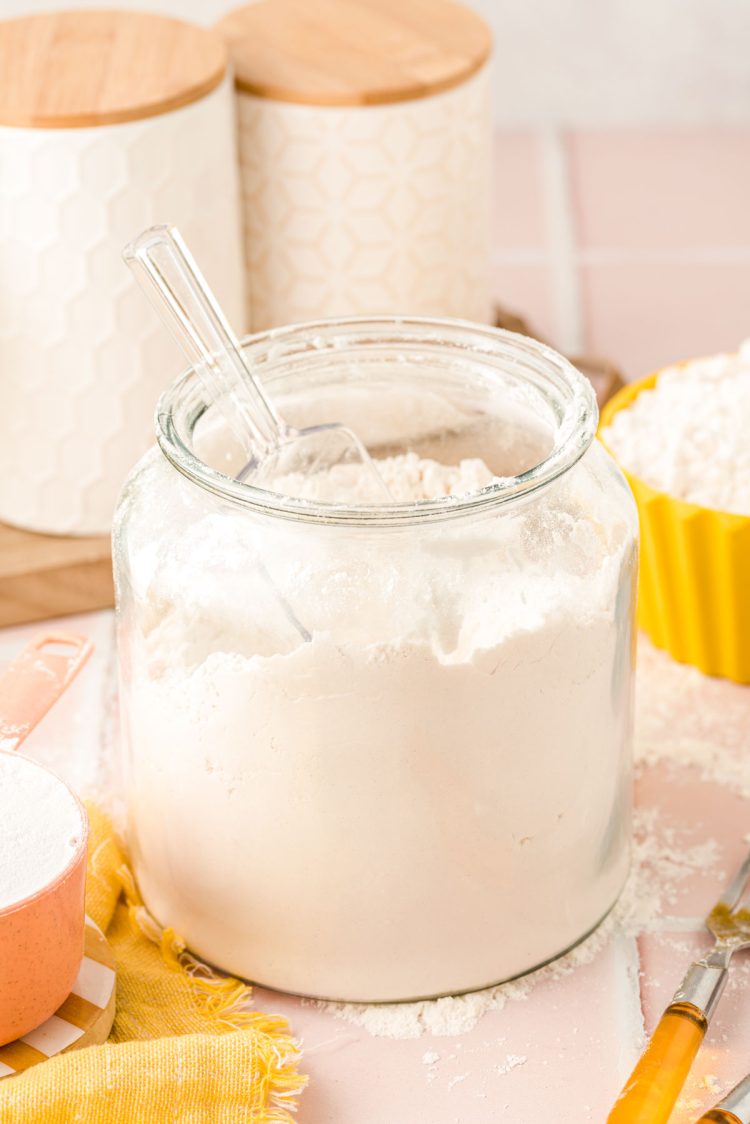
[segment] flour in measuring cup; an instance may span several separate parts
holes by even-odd
[[[80,806],[65,785],[50,773],[20,755],[0,751],[0,909],[9,908],[43,889],[64,873],[80,850],[85,833],[85,826]]]

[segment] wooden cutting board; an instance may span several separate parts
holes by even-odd
[[[0,524],[0,626],[29,622],[109,607],[114,604],[110,536],[74,537],[41,535]]]

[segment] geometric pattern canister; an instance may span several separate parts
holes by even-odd
[[[395,104],[355,107],[295,105],[238,92],[238,127],[249,310],[253,331],[322,316],[380,313],[451,316],[487,322],[489,314],[490,77],[488,65],[459,86],[434,95]]]
[[[487,24],[471,9],[452,0],[262,0],[230,12],[217,24],[227,43],[235,72],[249,317],[254,331],[321,317],[380,314],[449,316],[486,322],[490,311],[488,270],[491,151],[490,89],[492,40]]]

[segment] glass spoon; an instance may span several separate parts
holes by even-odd
[[[273,490],[275,479],[287,490],[292,482],[297,497],[315,496],[317,477],[341,466],[351,466],[351,471],[335,473],[327,482],[325,497],[333,502],[367,504],[388,502],[391,494],[361,441],[352,430],[336,421],[298,429],[285,425],[244,357],[242,349],[225,316],[177,229],[162,224],[147,229],[124,249],[123,257],[147,292],[156,299],[157,307],[199,376],[212,404],[221,411],[249,459],[237,478]]]

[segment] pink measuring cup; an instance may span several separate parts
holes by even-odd
[[[81,823],[80,844],[63,870],[34,893],[0,908],[0,1046],[12,1041],[41,1025],[60,1007],[71,991],[83,958],[85,917],[84,901],[88,830],[86,813],[75,794],[50,769],[24,757],[27,784],[39,777],[47,788],[51,778],[80,810]],[[24,740],[73,680],[94,649],[91,641],[74,633],[46,632],[33,640],[0,676],[0,756],[9,756]],[[3,794],[0,790],[0,815]],[[61,851],[67,840],[61,839]]]

